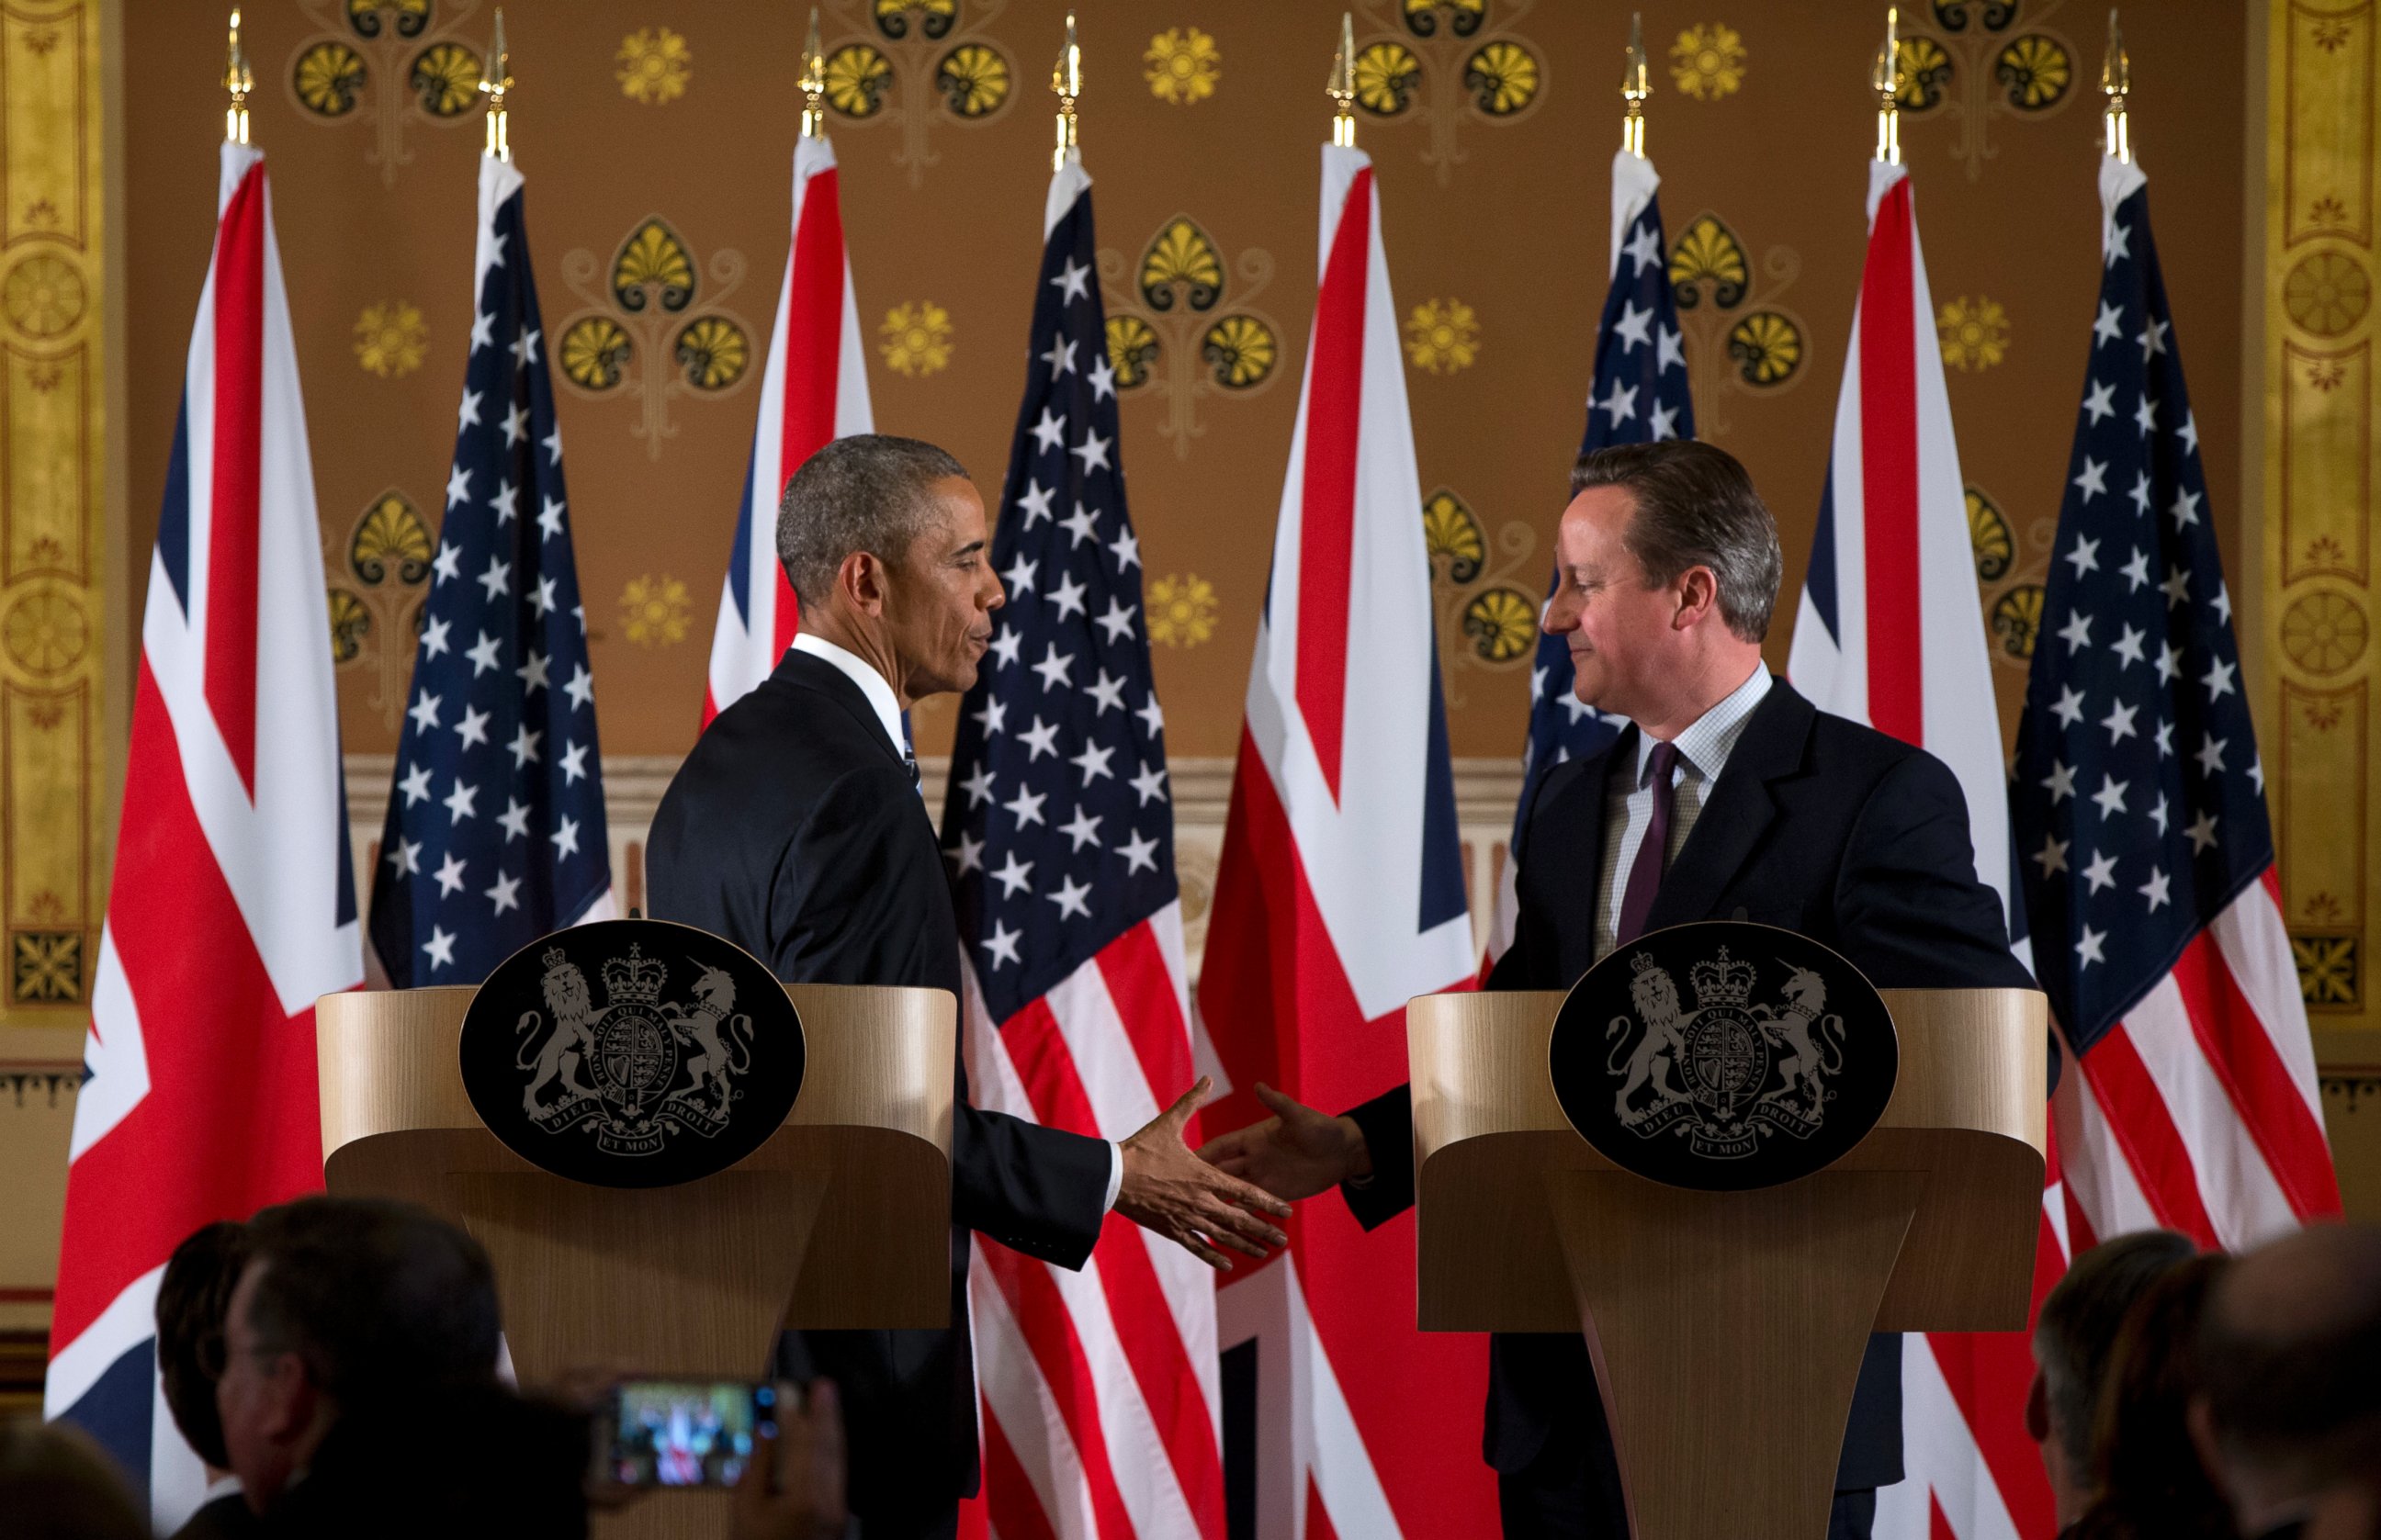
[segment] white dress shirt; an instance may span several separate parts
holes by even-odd
[[[850,651],[812,633],[801,632],[793,639],[789,648],[824,661],[849,679],[865,696],[892,744],[906,758],[914,755],[907,735],[897,694],[875,667]],[[1104,1207],[1113,1209],[1119,1193],[1123,1177],[1122,1146],[1111,1140],[1111,1163]]]
[[[1679,854],[1754,709],[1769,691],[1774,681],[1765,667],[1757,664],[1744,682],[1672,739],[1679,755],[1671,781],[1676,792],[1664,864],[1666,873]],[[1594,931],[1594,956],[1599,962],[1614,949],[1630,872],[1653,819],[1654,793],[1651,760],[1657,740],[1640,730],[1633,776],[1608,775],[1606,789],[1604,853]]]

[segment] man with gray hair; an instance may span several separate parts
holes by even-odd
[[[661,801],[646,856],[651,913],[721,934],[763,960],[787,982],[932,987],[961,995],[961,949],[949,890],[903,719],[915,701],[972,685],[1005,593],[989,563],[985,507],[959,463],[936,446],[901,437],[858,435],[831,442],[795,472],[779,505],[777,552],[800,605],[801,631],[769,679],[720,714],[700,738]],[[1080,1269],[1113,1210],[1226,1268],[1225,1249],[1261,1258],[1286,1239],[1263,1215],[1288,1216],[1288,1205],[1200,1161],[1182,1142],[1182,1127],[1210,1088],[1203,1077],[1162,1115],[1118,1145],[968,1107],[964,1064],[954,1061],[959,1091],[953,1139],[951,1328],[928,1331],[808,1331],[788,1340],[780,1355],[791,1377],[830,1376],[843,1396],[850,1462],[849,1502],[865,1540],[952,1534],[959,1499],[976,1490],[978,1467],[966,1287],[970,1230],[1033,1258]]]
[[[2033,987],[2009,952],[1999,899],[1975,878],[1963,793],[1948,769],[1921,749],[1816,709],[1763,667],[1762,651],[1783,568],[1774,522],[1741,465],[1710,443],[1670,441],[1601,449],[1579,460],[1557,535],[1557,583],[1542,627],[1569,640],[1580,701],[1632,722],[1605,752],[1556,766],[1538,781],[1517,842],[1519,914],[1515,940],[1492,974],[1489,988],[1567,990],[1593,964],[1647,931],[1704,918],[1747,920],[1795,930],[1841,952],[1882,988]],[[1493,1337],[1484,1458],[1496,1470],[1507,1536],[1626,1536],[1630,1530],[1592,1364],[1578,1336]],[[1212,1141],[1201,1154],[1278,1196],[1297,1200],[1339,1183],[1354,1217],[1372,1229],[1413,1204],[1411,1105],[1403,1085],[1336,1119],[1257,1085],[1274,1118]],[[1901,1480],[1899,1337],[1876,1336],[1862,1366],[1839,1462],[1831,1534],[1866,1537],[1878,1487]]]

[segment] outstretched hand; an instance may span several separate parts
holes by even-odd
[[[1259,1082],[1254,1088],[1259,1100],[1276,1115],[1263,1122],[1215,1138],[1202,1147],[1198,1156],[1228,1175],[1241,1178],[1283,1199],[1296,1200],[1317,1194],[1344,1181],[1369,1176],[1373,1168],[1364,1134],[1352,1119],[1325,1115]]]
[[[1220,1271],[1233,1266],[1219,1245],[1262,1260],[1269,1248],[1288,1243],[1286,1235],[1260,1216],[1289,1217],[1290,1207],[1264,1192],[1201,1160],[1187,1146],[1182,1133],[1190,1118],[1212,1090],[1212,1079],[1203,1075],[1186,1094],[1151,1122],[1122,1142],[1124,1174],[1114,1210],[1139,1224],[1173,1241]]]

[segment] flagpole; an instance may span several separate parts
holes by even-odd
[[[1341,33],[1325,91],[1335,103],[1332,143],[1335,147],[1355,148],[1355,127],[1352,113],[1356,93],[1353,78],[1354,54],[1351,14],[1343,10]]]
[[[1873,160],[1896,166],[1901,164],[1899,127],[1898,86],[1899,67],[1898,7],[1888,7],[1886,35],[1872,69],[1872,85],[1878,97],[1877,139]]]
[[[2104,95],[2104,149],[2106,155],[2124,164],[2132,164],[2127,103],[2130,90],[2130,60],[2119,28],[2116,6],[2109,10],[2107,44],[2101,73],[2101,86]]]
[[[1650,93],[1650,74],[1642,35],[1642,14],[1632,12],[1631,26],[1620,93],[1626,103],[1623,130],[1623,151],[1641,160],[1645,158],[1643,105]]]
[[[1056,141],[1052,160],[1054,172],[1062,169],[1071,158],[1080,161],[1077,102],[1081,91],[1081,66],[1075,11],[1069,10],[1066,18],[1065,42],[1053,71],[1051,89],[1059,100],[1056,119]]]
[[[507,94],[516,82],[509,70],[509,55],[505,29],[503,8],[498,6],[494,14],[494,34],[491,51],[493,72],[482,79],[478,89],[488,96],[486,135],[482,153],[502,162],[510,163]]]
[[[230,12],[226,71],[222,82],[230,97],[226,115],[226,142],[242,146],[250,144],[248,100],[253,86],[252,72],[241,41],[241,10],[235,6]]]
[[[803,67],[799,82],[805,103],[800,122],[800,137],[806,139],[825,139],[824,82],[824,58],[821,39],[817,8],[814,5],[810,12],[807,30],[802,49]]]

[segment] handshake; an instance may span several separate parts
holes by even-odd
[[[1182,1134],[1189,1119],[1212,1091],[1212,1080],[1203,1075],[1176,1104],[1122,1143],[1124,1171],[1115,1207],[1117,1213],[1174,1242],[1220,1271],[1233,1267],[1223,1247],[1261,1260],[1288,1237],[1264,1218],[1288,1219],[1291,1202],[1370,1175],[1372,1164],[1363,1134],[1352,1120],[1318,1113],[1259,1082],[1254,1093],[1274,1116],[1190,1149]]]

